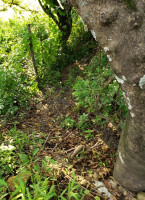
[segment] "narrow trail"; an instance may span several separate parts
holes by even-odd
[[[71,172],[73,170],[78,178],[78,182],[82,184],[85,188],[93,188],[95,181],[103,181],[106,186],[113,196],[113,200],[121,200],[125,199],[127,200],[125,190],[118,189],[119,186],[112,178],[113,167],[114,165],[118,143],[118,139],[117,132],[111,127],[107,126],[103,128],[95,126],[96,127],[91,127],[92,133],[91,131],[92,137],[87,137],[87,133],[80,130],[74,126],[68,129],[61,126],[61,122],[67,117],[69,117],[77,122],[79,115],[75,110],[75,101],[72,96],[72,91],[71,87],[65,87],[60,89],[56,89],[52,94],[46,95],[49,97],[43,97],[41,102],[37,104],[31,111],[27,112],[24,119],[18,119],[17,129],[22,131],[26,133],[31,137],[32,135],[36,137],[44,140],[42,146],[38,154],[42,159],[46,156],[52,157],[54,160],[58,161],[57,170],[62,171],[67,168]],[[13,124],[8,124],[1,128],[5,129],[10,130]],[[96,196],[98,194],[95,189],[92,190]],[[66,71],[65,78],[65,81],[68,76]],[[29,147],[26,147],[26,154],[28,150],[29,152]],[[91,196],[87,199],[93,199]],[[111,185],[112,182],[115,185]]]

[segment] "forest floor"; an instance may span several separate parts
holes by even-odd
[[[48,156],[57,161],[57,165],[53,166],[59,175],[59,179],[60,183],[64,179],[64,175],[68,180],[71,176],[71,172],[74,171],[78,182],[82,187],[90,190],[90,194],[83,199],[98,199],[94,197],[97,196],[103,199],[123,200],[132,199],[132,194],[128,192],[123,188],[113,179],[112,175],[119,138],[119,133],[115,129],[111,123],[106,124],[103,128],[99,126],[91,127],[91,133],[87,132],[83,132],[74,126],[73,125],[73,120],[70,128],[66,127],[62,122],[68,117],[77,122],[79,115],[75,108],[75,101],[72,95],[72,87],[65,87],[65,82],[68,78],[69,75],[67,69],[62,79],[62,86],[64,83],[64,87],[56,89],[52,92],[48,90],[40,97],[41,101],[37,104],[31,110],[26,113],[23,119],[17,117],[17,130],[20,130],[27,134],[31,138],[35,137],[38,139],[43,139],[43,144],[39,148],[37,156],[42,159]],[[7,132],[11,130],[14,124],[10,122],[1,127],[2,132]],[[29,153],[31,151],[30,146],[25,145],[25,153]],[[83,66],[87,64],[83,60],[78,64]],[[70,67],[75,67],[75,64]],[[79,112],[83,112],[83,110]]]

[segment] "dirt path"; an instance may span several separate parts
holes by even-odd
[[[103,181],[106,186],[113,196],[113,199],[116,200],[125,199],[126,193],[124,195],[120,188],[119,190],[115,185],[110,176],[112,176],[113,166],[115,161],[116,151],[118,144],[118,139],[117,132],[112,129],[113,128],[107,126],[103,129],[98,126],[91,127],[91,137],[84,131],[82,131],[74,126],[70,128],[66,128],[61,126],[61,122],[68,117],[77,122],[79,115],[75,110],[75,102],[72,96],[72,92],[71,88],[64,88],[62,89],[56,89],[53,94],[51,94],[46,98],[45,96],[43,99],[35,108],[27,113],[24,119],[18,119],[19,123],[17,126],[17,128],[30,135],[34,133],[36,137],[44,139],[43,150],[39,152],[39,156],[43,157],[47,155],[51,156],[55,160],[56,160],[60,163],[65,167],[69,167],[69,169],[73,169],[78,177],[83,177],[83,180],[77,180],[81,182],[84,181],[82,185],[87,188],[96,181]],[[11,125],[7,125],[7,129],[11,129]],[[114,185],[113,187],[111,184],[111,180]]]

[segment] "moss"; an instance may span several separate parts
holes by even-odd
[[[135,3],[134,0],[123,0],[124,2],[131,10],[136,11],[137,11],[137,8]]]

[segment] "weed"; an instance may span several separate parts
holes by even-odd
[[[84,132],[88,134],[85,136],[86,140],[88,140],[92,138],[93,138],[92,131],[93,133],[93,130],[89,130],[91,129],[87,130]]]
[[[81,130],[87,130],[85,129],[89,128],[89,119],[87,114],[83,113],[84,114],[80,115],[79,120],[77,124],[77,128],[79,128]]]
[[[68,129],[72,129],[75,125],[76,124],[75,120],[71,119],[68,115],[61,123],[61,127]]]

